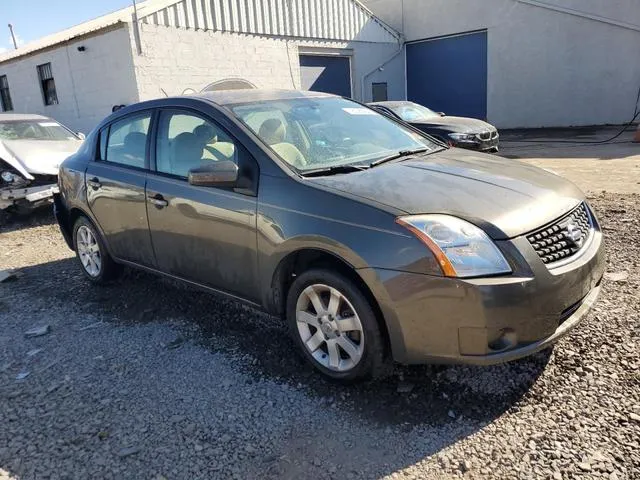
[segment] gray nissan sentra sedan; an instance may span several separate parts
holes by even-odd
[[[580,190],[563,178],[517,161],[446,147],[422,133],[348,99],[312,92],[240,90],[144,102],[121,109],[102,122],[87,138],[79,152],[62,163],[59,177],[60,193],[54,200],[60,228],[87,278],[97,284],[113,279],[125,264],[175,278],[252,304],[286,320],[295,343],[307,360],[328,377],[346,382],[374,376],[389,359],[406,364],[429,362],[491,364],[520,358],[550,346],[577,325],[597,299],[604,268],[603,236],[594,214]]]

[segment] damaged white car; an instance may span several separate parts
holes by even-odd
[[[84,136],[73,132],[54,120],[40,115],[14,114],[0,114],[0,210],[13,210],[23,214],[37,207],[51,202],[54,193],[58,192],[57,181],[58,169],[63,160],[77,151],[82,143]]]

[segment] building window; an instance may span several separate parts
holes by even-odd
[[[12,111],[13,107],[9,89],[8,81],[6,75],[2,75],[0,78],[0,103],[1,111],[5,112],[8,111]]]
[[[58,101],[55,83],[52,73],[51,64],[47,63],[48,64],[39,65],[37,68],[45,105],[54,105],[59,103]]]
[[[372,83],[372,100],[375,102],[386,101],[388,100],[387,89],[387,83],[386,82],[382,83]]]

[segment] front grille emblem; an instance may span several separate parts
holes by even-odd
[[[578,248],[582,247],[584,239],[583,235],[579,228],[571,221],[566,227],[566,234],[567,238],[573,242]]]
[[[591,236],[594,229],[585,203],[584,202],[572,211],[552,224],[542,228],[527,235],[527,239],[531,244],[536,252],[545,264],[551,265],[557,262],[565,261],[580,251],[584,247]]]

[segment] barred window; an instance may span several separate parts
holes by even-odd
[[[50,62],[42,65],[37,66],[38,73],[45,105],[54,105],[59,103]]]
[[[7,77],[5,74],[0,77],[0,109],[4,112],[13,110],[12,100],[11,99]]]

